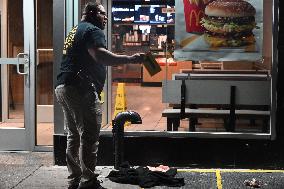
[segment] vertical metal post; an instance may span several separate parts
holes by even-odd
[[[67,36],[67,35],[74,25],[74,4],[73,0],[66,0],[65,3],[65,25],[66,27],[65,32],[65,36]]]
[[[186,92],[186,88],[185,79],[182,80],[181,91],[181,108],[180,106],[181,110],[180,115],[180,119],[183,119],[185,116],[185,106]]]
[[[78,25],[79,20],[80,16],[79,14],[80,12],[81,7],[78,0],[74,0],[73,5],[73,20],[74,18],[73,22],[73,26]]]
[[[231,132],[235,130],[235,126],[236,118],[235,111],[236,107],[234,106],[236,106],[235,102],[236,94],[236,86],[231,86],[230,95],[230,115],[229,120],[228,131],[232,131]]]
[[[115,162],[114,163],[114,167],[115,169],[119,169],[119,167],[123,161],[124,157],[124,125],[125,121],[119,120],[113,120],[112,124],[113,126],[113,137],[114,155],[115,159],[114,157]]]

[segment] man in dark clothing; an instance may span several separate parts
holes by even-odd
[[[65,127],[68,131],[66,157],[69,174],[69,188],[103,188],[100,184],[95,173],[96,159],[98,147],[99,135],[102,117],[101,106],[99,99],[99,95],[103,89],[104,84],[106,77],[106,66],[135,63],[143,63],[145,60],[145,54],[135,54],[131,56],[121,55],[117,55],[107,50],[105,36],[102,30],[104,29],[108,19],[104,8],[101,4],[89,2],[86,6],[84,10],[81,22],[71,30],[66,39],[64,45],[63,54],[60,71],[57,77],[57,83],[55,91],[55,95],[63,110],[64,116]]]

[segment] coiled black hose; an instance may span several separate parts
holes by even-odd
[[[137,112],[131,111],[124,111],[126,112],[121,112],[116,115],[112,122],[113,129],[112,130],[113,135],[114,155],[115,162],[114,167],[116,169],[118,169],[121,164],[124,160],[124,126],[125,122],[129,121],[132,124],[141,124],[142,122],[142,120],[140,116]]]

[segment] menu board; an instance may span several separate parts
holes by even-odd
[[[134,23],[149,23],[150,21],[150,6],[148,5],[135,5]]]
[[[112,19],[113,23],[132,23],[134,20],[134,6],[124,5],[117,5],[112,7]]]
[[[112,20],[114,24],[132,23],[139,24],[174,24],[175,20],[174,5],[171,5],[163,4],[163,2],[158,2],[161,4],[152,4],[156,2],[156,1],[151,0],[150,3],[146,3],[146,4],[140,1],[132,1],[127,3],[123,1],[117,1],[113,2],[112,11]],[[173,2],[175,1],[170,1]]]
[[[162,11],[165,6],[157,5],[151,5],[150,8],[150,23],[159,24],[159,23],[163,24],[167,23],[167,16],[166,12],[164,12]]]
[[[132,3],[137,4],[163,4],[174,5],[174,1],[172,0],[112,0],[112,3],[115,4],[120,4],[126,2],[128,4],[134,4]]]
[[[223,5],[220,3],[229,3],[219,0],[176,0],[175,11],[176,22],[175,33],[175,50],[174,55],[175,59],[184,60],[207,61],[254,61],[262,59],[263,31],[263,0],[242,0],[246,7],[247,8],[243,8],[237,3],[232,3],[234,7],[225,7],[228,5]],[[210,12],[217,3],[219,7],[227,8],[227,11],[219,9],[222,14],[218,16],[216,12]],[[244,12],[234,12],[234,10],[241,10]]]

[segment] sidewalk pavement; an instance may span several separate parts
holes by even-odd
[[[53,153],[49,152],[18,152],[14,153],[2,152],[0,155],[0,189],[59,189],[67,188],[67,176],[68,174],[66,166],[53,166]],[[183,177],[185,180],[185,184],[184,189],[240,189],[250,189],[254,188],[253,185],[249,186],[245,186],[254,182],[261,188],[264,189],[284,189],[284,170],[255,170],[233,169],[178,169],[177,177]],[[100,166],[96,168],[100,176],[97,178],[102,181],[103,186],[110,189],[139,189],[139,186],[124,184],[120,184],[112,182],[109,179],[105,178],[113,168],[112,166]],[[169,187],[152,187],[156,189],[167,188]]]
[[[53,152],[15,152],[11,153],[7,152],[2,152],[0,155],[0,189],[63,189],[67,189],[67,180],[68,172],[66,166],[53,166]],[[112,169],[113,171],[113,167],[109,166],[107,167],[99,166],[97,171],[100,173],[99,180],[103,181],[103,186],[113,189],[119,188],[130,189],[140,188],[132,185],[122,185],[114,183],[109,180],[105,178]]]

